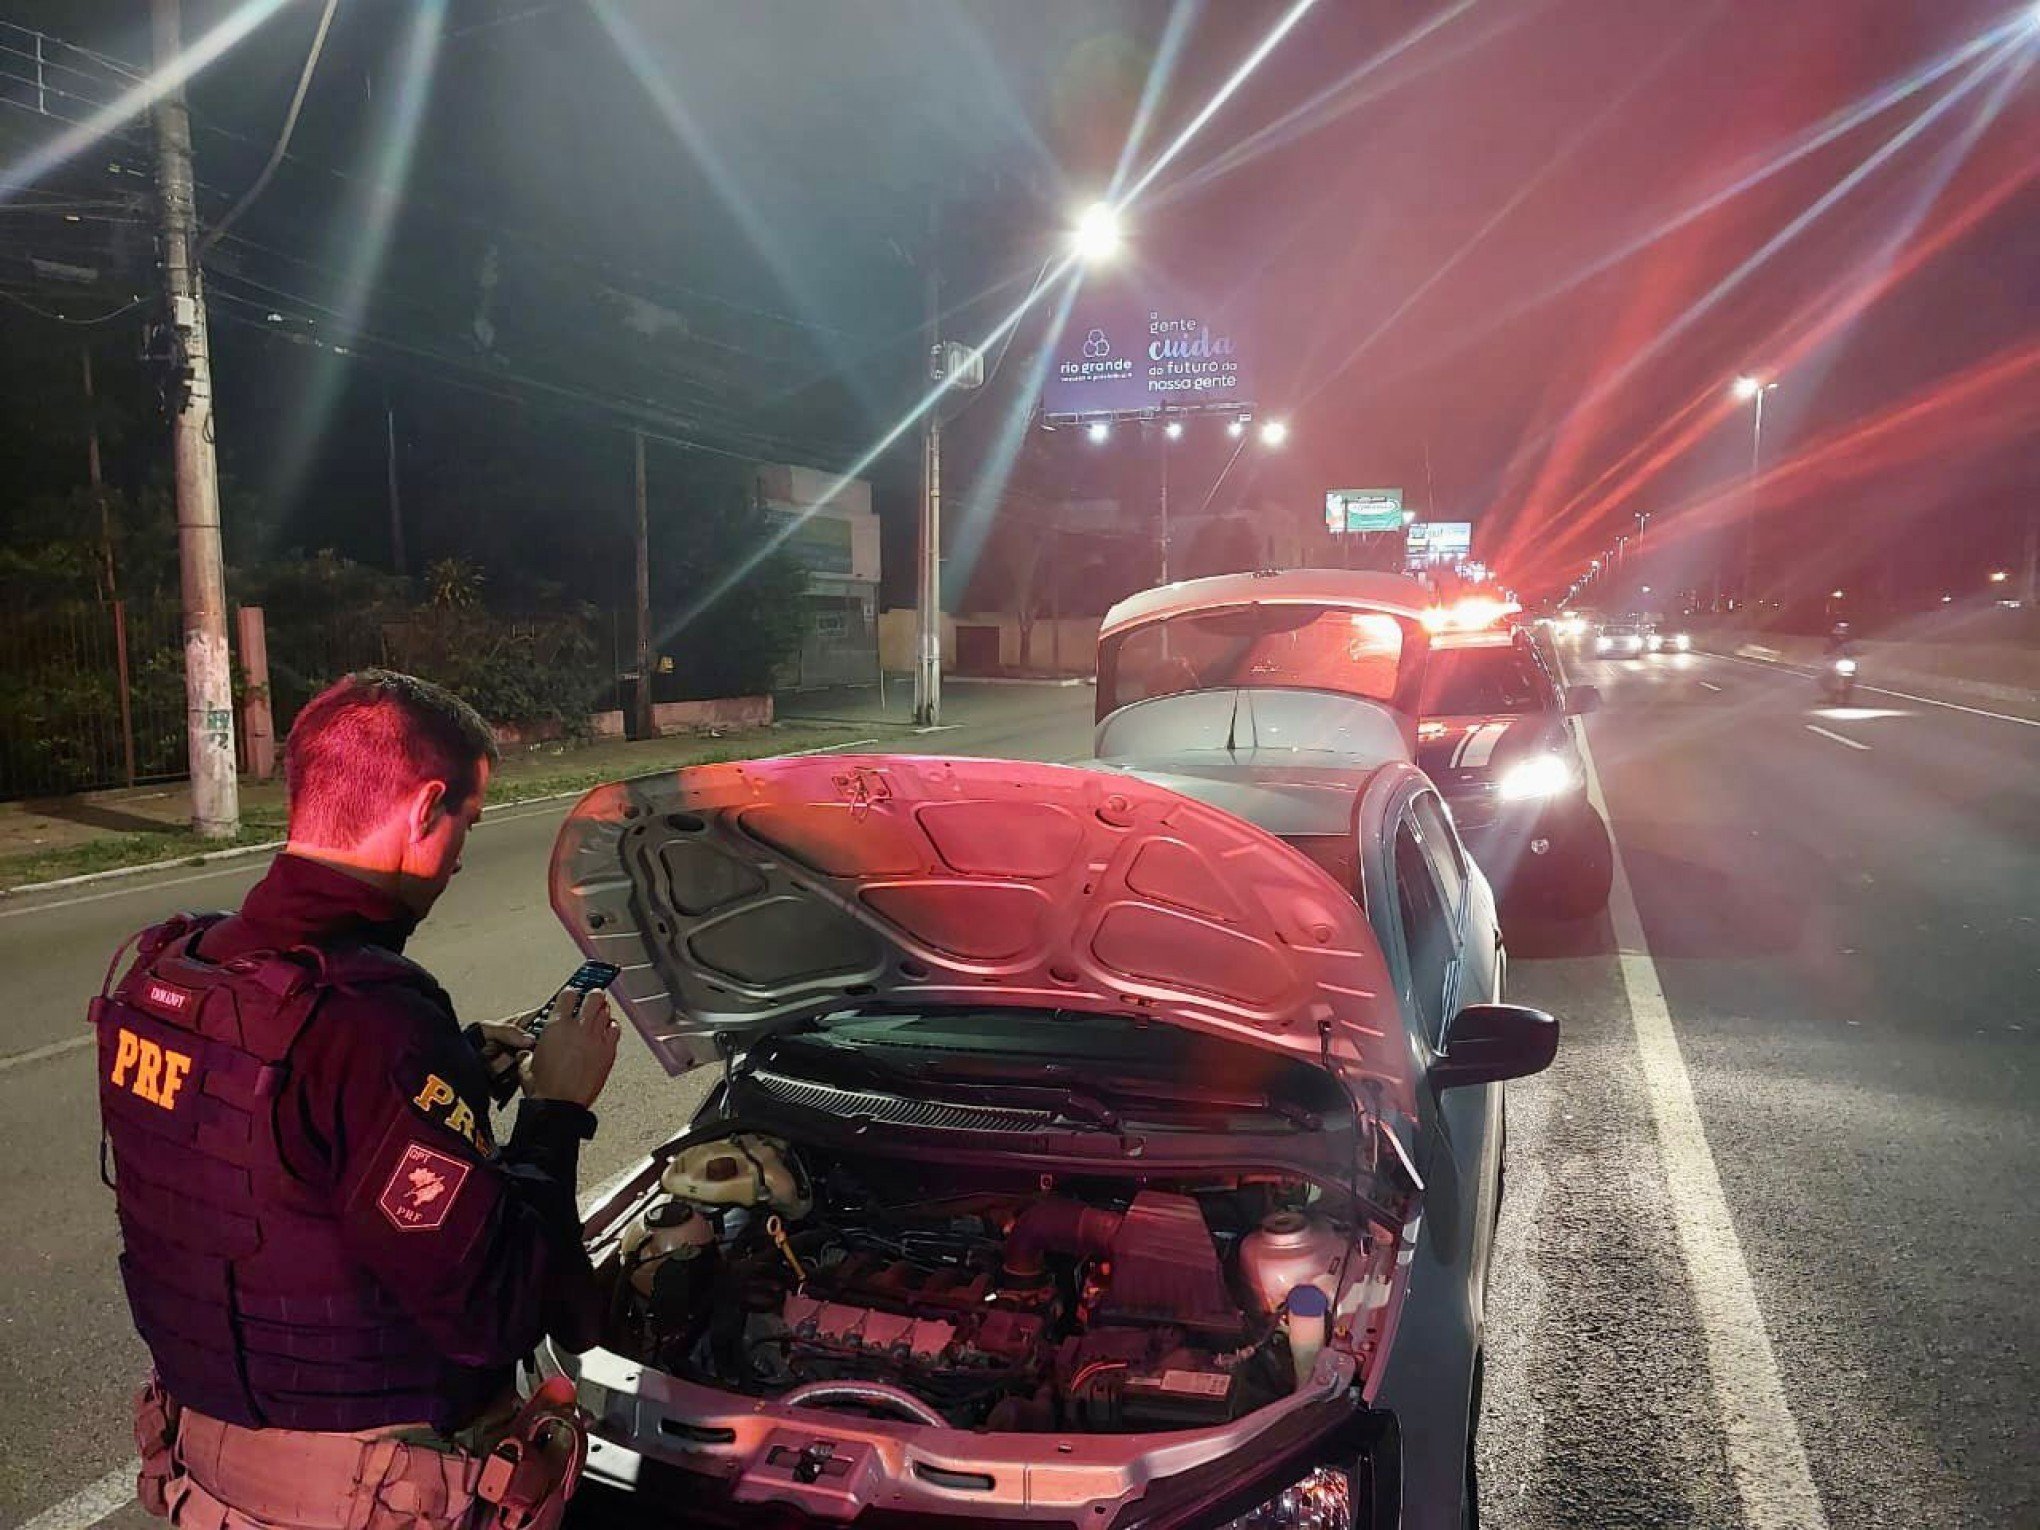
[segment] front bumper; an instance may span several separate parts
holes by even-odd
[[[1517,802],[1502,802],[1486,784],[1478,793],[1456,793],[1447,798],[1466,846],[1498,892],[1546,877],[1562,875],[1570,866],[1583,837],[1581,829],[1594,812],[1582,789],[1575,789],[1555,797]]]
[[[1219,1428],[1162,1435],[997,1434],[925,1427],[834,1412],[786,1409],[696,1385],[598,1348],[576,1356],[547,1345],[539,1351],[538,1374],[571,1376],[593,1421],[585,1480],[604,1496],[604,1523],[743,1526],[776,1507],[795,1509],[811,1523],[926,1530],[945,1525],[1042,1525],[1185,1527],[1219,1524],[1251,1505],[1256,1488],[1281,1489],[1263,1471],[1272,1463],[1294,1463],[1296,1476],[1329,1459],[1349,1464],[1339,1441],[1365,1421],[1369,1451],[1396,1439],[1389,1416],[1359,1406],[1350,1358],[1328,1350],[1310,1386],[1262,1412]],[[1388,1530],[1399,1517],[1360,1522]]]

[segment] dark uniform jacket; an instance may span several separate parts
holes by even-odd
[[[293,1047],[271,1117],[282,1164],[313,1206],[324,1206],[337,1225],[339,1247],[379,1293],[373,1306],[391,1313],[390,1352],[436,1351],[429,1422],[447,1430],[461,1427],[506,1393],[518,1361],[549,1333],[576,1349],[594,1341],[595,1295],[574,1198],[579,1144],[594,1132],[593,1114],[567,1102],[523,1100],[507,1142],[496,1142],[490,1119],[489,1077],[471,1036],[462,1033],[447,995],[419,973],[416,981],[340,986],[323,993]],[[248,895],[239,913],[201,932],[190,953],[210,965],[262,952],[369,947],[400,954],[417,921],[396,900],[346,873],[286,853]],[[418,1396],[382,1398],[366,1383],[354,1405],[335,1395],[318,1420],[294,1426],[357,1429],[418,1419]],[[148,1282],[146,1268],[131,1271],[131,1281]],[[275,1417],[232,1421],[286,1423]]]

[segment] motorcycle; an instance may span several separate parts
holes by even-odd
[[[1824,697],[1830,705],[1845,705],[1852,698],[1858,664],[1853,657],[1838,655],[1827,660],[1823,668],[1821,681]]]

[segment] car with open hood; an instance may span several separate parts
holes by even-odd
[[[700,767],[597,789],[562,825],[551,868],[552,905],[585,954],[621,968],[611,994],[667,1071],[720,1070],[707,1103],[587,1215],[586,1233],[609,1306],[598,1346],[541,1352],[540,1371],[572,1376],[594,1421],[589,1471],[609,1515],[705,1525],[1457,1527],[1474,1522],[1471,1468],[1485,1274],[1499,1192],[1500,1080],[1536,1071],[1554,1054],[1556,1022],[1497,1003],[1502,961],[1490,903],[1421,772],[1398,758],[1334,811],[1304,791],[1227,809],[1129,774],[1018,762],[881,756],[784,759]],[[1279,831],[1347,837],[1350,881]]]

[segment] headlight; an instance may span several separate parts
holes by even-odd
[[[1548,753],[1533,756],[1513,764],[1500,776],[1497,787],[1498,794],[1503,801],[1518,801],[1554,796],[1568,789],[1573,783],[1572,773],[1566,761],[1557,755]]]
[[[1849,658],[1841,658],[1834,663],[1837,673],[1844,675],[1853,675],[1857,669],[1857,662]]]
[[[1320,1466],[1247,1513],[1227,1522],[1221,1530],[1350,1530],[1353,1515],[1352,1486],[1347,1471]]]
[[[1596,637],[1595,645],[1597,652],[1605,652],[1610,650],[1612,646],[1612,640],[1605,636]]]
[[[1689,634],[1681,633],[1674,636],[1672,640],[1676,648],[1683,651],[1691,649],[1691,639]]]

